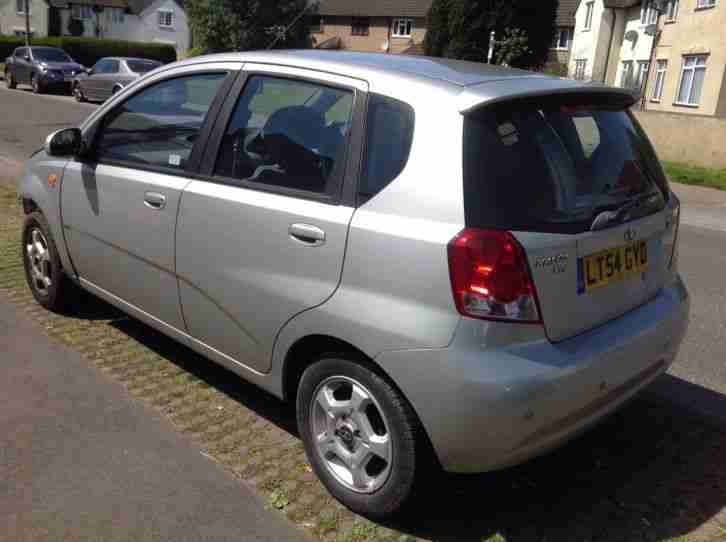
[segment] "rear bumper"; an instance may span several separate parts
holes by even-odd
[[[684,284],[679,278],[650,302],[607,324],[571,339],[554,344],[548,341],[539,326],[516,326],[518,337],[512,334],[513,325],[462,319],[451,345],[447,349],[386,352],[376,358],[410,400],[426,429],[443,468],[452,472],[483,472],[517,464],[557,446],[614,410],[667,370],[674,360],[687,329],[690,301]]]

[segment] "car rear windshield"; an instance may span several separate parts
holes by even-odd
[[[161,66],[161,63],[159,62],[147,60],[128,60],[127,64],[130,70],[135,73],[146,73],[155,69]]]
[[[50,48],[34,48],[32,50],[33,56],[36,60],[48,62],[71,62],[70,58],[63,50]]]
[[[482,108],[466,115],[464,123],[464,170],[466,222],[469,227],[560,233],[578,233],[645,216],[663,208],[669,193],[666,180],[653,148],[634,116],[622,103],[585,97],[577,99],[556,98],[514,101]]]

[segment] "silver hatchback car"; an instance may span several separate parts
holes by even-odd
[[[651,143],[630,110],[635,97],[627,91],[497,67],[438,59],[317,51],[230,54],[197,58],[158,69],[127,86],[77,128],[56,132],[30,160],[18,186],[26,216],[22,239],[27,280],[39,304],[57,311],[73,292],[73,282],[279,397],[296,402],[299,428],[311,465],[332,494],[356,512],[379,517],[396,512],[431,468],[463,473],[488,471],[516,464],[555,447],[617,408],[669,368],[687,329],[690,299],[677,270],[680,204],[669,188]]]

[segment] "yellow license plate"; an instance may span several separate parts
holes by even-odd
[[[647,244],[644,240],[616,247],[583,257],[583,270],[585,290],[590,290],[601,287],[613,282],[619,281],[646,271],[648,266],[648,257]]]

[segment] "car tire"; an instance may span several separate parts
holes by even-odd
[[[44,90],[36,74],[32,74],[31,77],[30,84],[32,88],[33,93],[38,94],[42,94]]]
[[[80,103],[86,102],[87,100],[82,90],[81,84],[77,83],[73,86],[73,88],[72,92],[76,101]]]
[[[14,78],[12,72],[6,70],[4,76],[7,88],[10,89],[14,89],[17,87],[17,83]]]
[[[429,457],[426,440],[420,423],[412,408],[399,391],[367,360],[345,355],[327,355],[308,367],[302,375],[297,394],[297,421],[308,459],[315,472],[331,494],[352,511],[370,518],[381,519],[392,516],[412,497],[417,473]],[[345,414],[346,397],[351,411]],[[329,411],[322,405],[332,406]]]
[[[22,242],[21,246],[26,279],[31,292],[38,303],[45,308],[58,313],[65,307],[70,291],[70,282],[63,270],[58,251],[44,215],[38,210],[26,216],[22,230]]]

